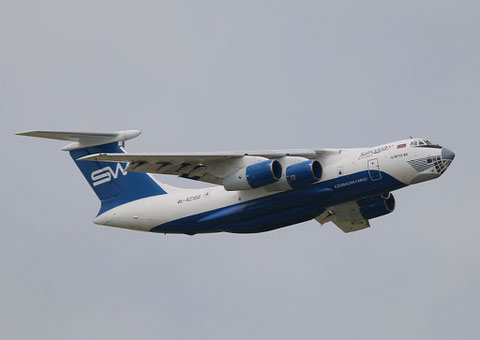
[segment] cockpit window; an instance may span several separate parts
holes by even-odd
[[[419,147],[436,148],[441,148],[441,146],[433,143],[427,139],[416,139],[411,142],[410,143],[410,147]]]

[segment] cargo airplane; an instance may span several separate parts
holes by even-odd
[[[68,152],[101,202],[94,224],[152,232],[189,234],[221,232],[242,233],[254,233],[268,231],[313,219],[322,224],[331,221],[346,233],[370,227],[369,220],[391,213],[395,207],[395,200],[391,192],[409,185],[435,179],[442,175],[456,155],[446,148],[422,138],[412,138],[367,148],[267,150],[230,152],[160,153],[126,153],[124,149],[125,141],[136,137],[141,133],[137,129],[110,133],[99,133],[44,131],[28,131],[17,135],[54,139],[72,142],[62,149]],[[158,181],[151,173],[176,175],[188,179],[217,185],[200,189],[186,189],[174,187]]]

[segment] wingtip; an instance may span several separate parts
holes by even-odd
[[[35,131],[33,130],[27,130],[29,131],[24,131],[15,133],[15,135],[24,136],[28,136],[33,132]]]

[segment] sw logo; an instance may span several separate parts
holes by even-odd
[[[117,163],[117,165],[115,171],[109,166],[103,168],[92,172],[91,177],[93,184],[94,187],[103,184],[112,180],[112,175],[114,179],[118,178],[119,173],[120,173],[125,176],[128,172],[124,169],[127,167],[123,168],[122,167],[121,163]]]

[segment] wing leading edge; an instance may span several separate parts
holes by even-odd
[[[128,163],[126,171],[175,175],[186,178],[216,184],[222,184],[225,177],[232,172],[256,161],[264,159],[276,159],[288,156],[301,157],[309,159],[316,159],[330,153],[338,153],[340,150],[332,149],[295,149],[291,150],[271,150],[227,152],[189,153],[123,154],[96,154],[90,155],[80,158],[80,160],[93,161],[120,162]]]

